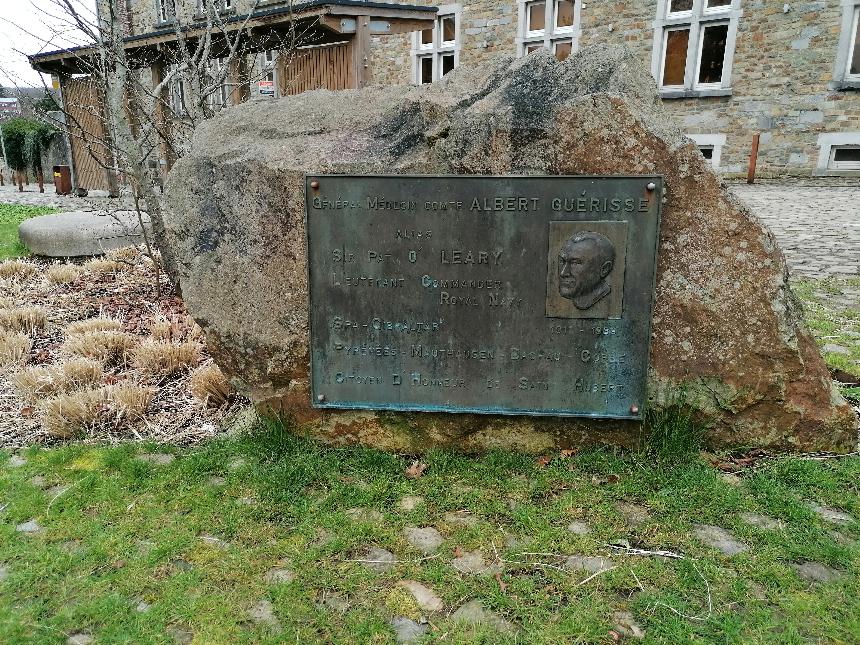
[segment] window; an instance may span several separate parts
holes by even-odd
[[[413,44],[413,57],[414,81],[418,84],[426,84],[442,78],[457,66],[459,53],[458,35],[459,23],[459,6],[449,6],[440,6],[434,27],[415,32]]]
[[[157,0],[157,16],[159,22],[166,22],[174,20],[176,15],[176,9],[175,0]]]
[[[856,176],[860,175],[860,132],[842,132],[840,133],[828,133],[820,134],[818,138],[819,152],[816,174],[823,175],[831,174]]]
[[[197,14],[203,14],[210,6],[220,12],[226,12],[231,10],[232,6],[232,0],[197,0]]]
[[[210,105],[217,110],[229,105],[229,89],[227,83],[226,73],[224,79],[218,87],[207,96],[207,100]],[[218,58],[210,61],[210,73],[213,85],[219,78],[227,64],[225,58]]]
[[[181,74],[175,74],[171,79],[169,85],[170,105],[171,109],[175,115],[181,116],[186,114],[186,108],[185,104],[186,98],[184,81]],[[176,69],[176,65],[170,65],[170,72],[175,73]]]
[[[851,170],[860,171],[860,145],[847,145],[843,146],[832,146],[830,156],[828,167],[831,170]]]
[[[853,23],[850,35],[851,38],[849,48],[849,52],[847,64],[847,77],[860,80],[860,5],[854,9]]]
[[[277,50],[264,51],[259,57],[260,65],[260,79],[258,83],[258,91],[260,96],[274,97],[277,96],[277,65],[279,53]]]
[[[655,48],[652,60],[652,70],[664,95],[696,96],[711,93],[726,94],[730,86],[732,60],[738,20],[741,14],[738,8],[740,0],[661,0],[658,6],[659,15],[655,25]]]
[[[560,60],[566,59],[575,49],[580,34],[579,23],[579,3],[575,0],[533,0],[535,1],[520,1],[520,24],[519,53],[525,55],[542,48],[547,48]]]
[[[726,142],[726,135],[722,134],[687,134],[688,138],[692,139],[698,147],[704,158],[709,161],[714,169],[720,168],[722,150]]]

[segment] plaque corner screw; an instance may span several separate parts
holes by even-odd
[[[630,413],[634,415],[636,415],[639,413],[639,409],[638,405],[634,404],[630,406]]]
[[[317,401],[321,403],[325,401],[326,400],[326,396],[324,394],[321,394],[317,395]]]
[[[310,182],[310,187],[313,189],[318,189],[319,187],[319,181],[315,179]]]
[[[648,191],[654,191],[656,188],[656,183],[654,182],[649,182],[646,187]]]

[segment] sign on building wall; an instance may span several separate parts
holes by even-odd
[[[661,177],[309,176],[306,185],[312,344],[312,393],[318,407],[639,418],[644,404],[662,184]]]
[[[258,82],[258,86],[259,94],[263,96],[274,96],[275,92],[274,87],[274,81],[268,81],[262,80]]]

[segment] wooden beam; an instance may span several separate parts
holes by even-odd
[[[360,89],[366,86],[370,81],[370,16],[364,15],[356,17],[356,32],[352,42],[352,59],[353,77],[356,89]]]
[[[383,20],[379,19],[372,19],[369,26],[371,35],[382,35],[412,32],[434,27],[434,18],[429,17],[423,20],[411,19],[406,20],[396,19]],[[320,16],[319,24],[329,30],[339,34],[354,34],[356,30],[356,18],[340,16]]]

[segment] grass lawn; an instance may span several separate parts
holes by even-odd
[[[664,459],[653,453],[621,454],[602,449],[544,460],[501,452],[473,458],[440,451],[425,456],[426,471],[415,480],[405,476],[412,459],[365,449],[332,449],[296,437],[277,424],[259,425],[250,433],[185,450],[151,446],[31,448],[14,459],[0,454],[0,643],[65,643],[68,636],[89,636],[101,643],[394,643],[391,618],[428,619],[424,643],[602,643],[628,640],[629,619],[645,632],[645,642],[783,643],[860,643],[860,457],[824,460],[779,459],[737,476],[719,472],[695,452]],[[516,628],[512,634],[452,621],[451,613],[474,598]],[[747,549],[731,557],[697,538],[696,525],[721,526]],[[436,528],[444,540],[434,553],[418,551],[404,537],[407,526]],[[444,606],[438,611],[421,610],[403,580],[417,581],[434,592]],[[395,562],[382,572],[371,571],[363,560],[372,546],[392,552]],[[565,565],[570,555],[603,557],[597,573]],[[818,581],[802,578],[795,566],[810,562],[823,565]],[[453,565],[478,559],[490,570],[478,575],[461,572]],[[816,504],[845,512],[828,520],[812,508]],[[670,551],[676,558],[637,553],[631,549]]]
[[[25,256],[29,254],[28,250],[21,244],[18,235],[18,225],[27,218],[54,213],[57,209],[46,207],[38,207],[22,205],[6,204],[0,203],[0,261],[11,258]]]
[[[825,280],[801,280],[793,283],[792,287],[803,303],[805,320],[820,346],[826,363],[831,369],[840,370],[846,375],[854,377],[853,381],[860,382],[860,278],[830,278]],[[860,386],[842,386],[842,394],[856,402],[860,402]]]

